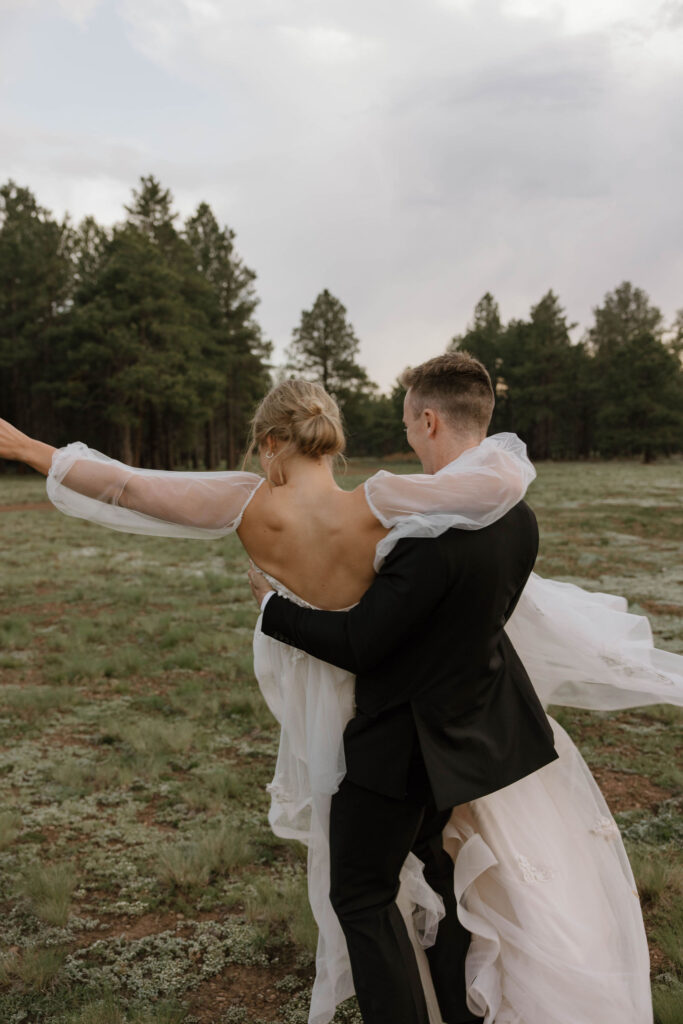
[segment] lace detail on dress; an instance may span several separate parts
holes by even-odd
[[[549,881],[555,877],[555,872],[540,865],[532,863],[524,854],[516,853],[516,860],[522,874],[523,880],[528,883]]]
[[[649,676],[653,678],[660,684],[668,688],[677,689],[676,684],[672,678],[657,670],[654,666],[638,661],[627,661],[626,658],[615,657],[605,654],[600,654],[600,660],[610,669],[615,669],[623,675],[629,678],[640,679],[647,668]]]
[[[313,608],[314,606],[305,601],[292,591],[276,578],[266,572],[250,560],[252,566],[266,578],[278,595],[283,597],[302,607]]]
[[[618,827],[613,819],[608,818],[605,816],[599,816],[595,821],[593,825],[590,829],[590,832],[596,835],[601,836],[607,840],[618,838],[620,834]]]

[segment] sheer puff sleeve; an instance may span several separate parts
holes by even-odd
[[[375,516],[391,532],[377,545],[375,559],[376,572],[397,541],[406,537],[435,537],[454,527],[473,530],[485,527],[498,520],[523,498],[536,473],[526,453],[526,446],[514,433],[500,433],[486,438],[477,446],[468,450],[435,474],[396,475],[381,470],[365,482],[365,493],[368,504]]]
[[[47,479],[47,494],[54,505],[65,514],[90,521],[122,532],[159,536],[207,539],[225,536],[238,528],[246,506],[264,479],[255,474],[246,472],[182,472],[139,469],[127,466],[77,442],[55,452]]]

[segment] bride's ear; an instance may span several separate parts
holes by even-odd
[[[276,453],[276,442],[271,435],[267,435],[260,445],[260,454],[267,459],[272,459]]]

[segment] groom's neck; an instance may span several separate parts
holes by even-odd
[[[435,473],[451,463],[466,451],[479,445],[483,439],[482,437],[474,437],[470,435],[450,435],[443,438],[439,445],[435,444],[430,460],[430,468],[424,467],[426,473]]]

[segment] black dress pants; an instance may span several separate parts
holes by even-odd
[[[358,1002],[365,1024],[428,1024],[428,1014],[414,951],[403,918],[395,903],[399,887],[399,874],[405,858],[411,850],[425,863],[425,880],[444,900],[446,916],[440,921],[435,945],[426,951],[444,1024],[462,1024],[482,1019],[474,1017],[466,1007],[464,965],[471,934],[459,923],[453,885],[453,862],[442,846],[441,834],[451,811],[436,811],[421,755],[414,758],[408,795],[403,801],[380,795],[344,779],[332,800],[330,825],[331,901],[345,935]]]

